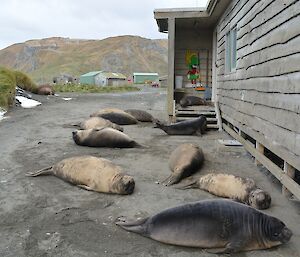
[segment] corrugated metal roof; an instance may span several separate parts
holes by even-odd
[[[135,72],[134,71],[133,76],[140,75],[153,75],[158,76],[158,73],[143,73]]]
[[[103,71],[93,71],[89,72],[85,74],[81,75],[82,76],[94,76],[102,72]]]
[[[102,73],[105,77],[110,79],[113,78],[123,79],[127,79],[127,77],[121,73],[111,72],[102,72]]]

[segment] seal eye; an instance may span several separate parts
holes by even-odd
[[[272,235],[275,237],[278,237],[279,234],[276,232]]]

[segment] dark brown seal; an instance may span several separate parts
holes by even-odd
[[[202,149],[197,146],[193,144],[182,144],[177,147],[171,154],[169,160],[169,166],[172,172],[172,173],[168,178],[163,181],[163,184],[167,186],[177,183],[182,179],[189,176],[194,173],[200,169],[204,161],[204,157]]]
[[[37,94],[42,95],[54,95],[55,92],[54,91],[53,87],[51,85],[47,84],[43,85],[40,85],[37,89]]]
[[[111,128],[102,128],[100,129],[95,129],[79,130],[72,132],[73,136],[73,139],[75,143],[82,146],[99,147],[125,148],[140,147],[142,146],[139,144],[127,135],[124,133],[115,129]]]
[[[210,173],[202,176],[198,179],[180,188],[180,189],[197,188],[207,191],[217,196],[233,199],[249,205],[255,208],[260,209],[266,209],[270,207],[271,201],[271,196],[267,192],[262,190],[257,187],[254,180],[250,178],[245,178],[228,174],[218,174]]]
[[[48,174],[51,174],[71,183],[76,185],[85,189],[99,192],[121,194],[130,194],[133,192],[135,184],[134,180],[131,176],[123,175],[121,168],[110,161],[103,158],[99,158],[91,156],[80,156],[78,157],[73,157],[65,159],[52,166],[35,172],[30,172],[26,174],[29,176],[36,176]]]
[[[161,129],[169,135],[200,135],[200,136],[205,133],[207,126],[207,122],[206,117],[201,115],[200,117],[183,121],[178,122],[168,125],[165,124],[156,119],[154,122],[156,126],[156,127]]]
[[[183,246],[205,248],[208,252],[217,253],[233,253],[243,251],[266,249],[286,243],[290,240],[292,233],[283,222],[276,218],[265,214],[251,207],[231,200],[223,199],[205,200],[193,203],[186,204],[165,210],[147,218],[132,222],[127,222],[120,219],[115,223],[124,229],[167,244]]]
[[[134,109],[128,109],[124,111],[127,113],[128,113],[137,119],[138,121],[143,122],[152,122],[154,119],[152,115],[146,111],[142,110]]]
[[[184,96],[180,101],[180,106],[183,107],[199,105],[212,105],[211,102],[209,102],[199,97],[190,95],[191,96]]]

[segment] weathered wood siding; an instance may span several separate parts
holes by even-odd
[[[234,125],[243,130],[300,171],[300,0],[234,0],[219,21],[217,28],[217,55],[216,59],[217,85],[217,96],[222,116]],[[235,72],[225,73],[225,42],[226,34],[233,26],[237,26],[237,67]]]
[[[200,69],[201,81],[203,85],[207,85],[211,87],[212,81],[212,34],[213,36],[212,30],[200,30],[176,28],[175,47],[175,75],[183,76],[183,83],[184,85],[191,82],[187,79],[188,67],[185,60],[186,55],[186,51],[189,50],[192,52],[199,52],[200,64]]]

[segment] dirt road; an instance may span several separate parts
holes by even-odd
[[[161,130],[152,128],[152,124],[139,124],[125,127],[125,132],[138,142],[149,147],[142,149],[114,149],[81,147],[74,144],[71,137],[72,129],[63,127],[64,124],[82,120],[94,111],[104,107],[137,108],[148,110],[157,118],[165,119],[166,93],[161,89],[149,89],[136,93],[114,94],[62,94],[57,97],[36,96],[36,100],[42,101],[42,105],[32,109],[14,108],[7,114],[8,118],[0,122],[0,170],[1,174],[0,185],[0,257],[47,256],[79,257],[120,256],[150,257],[159,256],[185,257],[214,256],[201,250],[167,245],[125,231],[114,225],[114,221],[118,216],[145,217],[166,208],[201,199],[214,198],[210,194],[197,190],[177,190],[173,187],[165,187],[156,183],[169,175],[168,160],[170,153],[179,144],[185,142],[195,142],[204,149],[206,162],[200,173],[204,174],[211,170],[253,177],[259,185],[270,193],[273,201],[270,209],[264,212],[282,219],[293,231],[294,235],[290,243],[271,250],[242,253],[235,256],[263,256],[268,257],[291,256],[300,256],[300,228],[299,215],[300,205],[296,202],[288,201],[281,195],[279,187],[271,176],[263,169],[255,166],[251,157],[242,147],[225,147],[219,144],[217,140],[230,138],[225,132],[210,131],[202,137],[188,136],[168,136]],[[136,185],[134,193],[128,196],[109,195],[86,191],[52,176],[44,176],[32,178],[23,175],[29,171],[34,171],[51,165],[64,158],[84,154],[90,154],[107,158],[123,167],[124,171],[135,177]],[[68,102],[62,97],[72,97]]]

